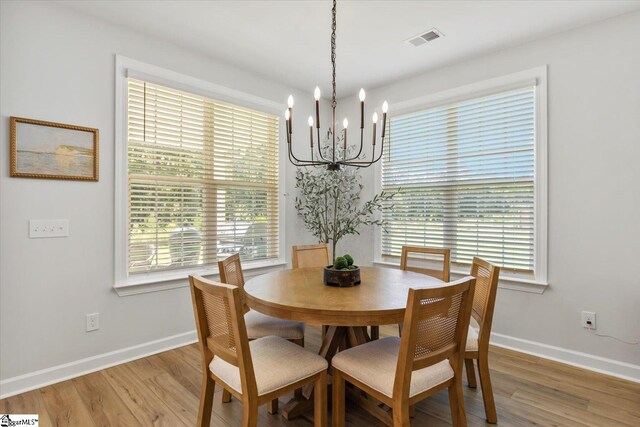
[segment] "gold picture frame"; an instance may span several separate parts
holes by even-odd
[[[99,163],[99,129],[16,117],[10,117],[10,177],[89,181],[98,181]]]

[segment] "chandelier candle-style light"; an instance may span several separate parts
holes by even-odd
[[[365,92],[362,88],[359,93],[360,107],[360,146],[356,155],[347,159],[347,130],[349,122],[346,117],[343,121],[343,128],[342,132],[343,142],[342,159],[336,158],[336,109],[337,105],[336,96],[336,19],[337,1],[333,0],[332,17],[331,50],[332,76],[332,120],[331,124],[332,144],[331,158],[325,158],[322,149],[320,139],[320,90],[317,86],[314,91],[315,105],[315,122],[312,116],[308,117],[310,150],[311,156],[309,160],[300,159],[293,154],[292,141],[292,124],[294,100],[292,94],[288,98],[288,107],[285,112],[286,128],[286,136],[289,158],[292,164],[296,166],[325,166],[330,170],[339,170],[346,166],[351,166],[360,168],[367,167],[379,161],[383,154],[388,106],[386,100],[382,106],[382,119],[381,140],[379,153],[376,157],[376,131],[378,119],[378,115],[375,111],[372,116],[372,137],[371,160],[367,161],[359,157],[363,153],[364,137]],[[317,158],[314,158],[314,122],[317,135]]]

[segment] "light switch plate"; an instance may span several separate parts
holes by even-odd
[[[65,219],[60,220],[29,220],[29,238],[44,238],[67,237],[69,236],[69,220]]]

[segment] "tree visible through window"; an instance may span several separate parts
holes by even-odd
[[[274,115],[229,104],[165,87],[129,78],[127,112],[128,127],[129,273],[174,269],[213,264],[221,254],[240,252],[244,260],[278,258],[278,118]]]

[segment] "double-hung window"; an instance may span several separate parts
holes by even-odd
[[[537,193],[543,191],[538,175],[542,173],[539,164],[539,110],[536,80],[479,96],[450,102],[441,102],[430,108],[421,108],[391,117],[389,123],[389,140],[381,166],[381,184],[384,191],[399,191],[393,201],[394,208],[382,212],[388,229],[380,234],[381,259],[399,256],[403,245],[451,248],[452,270],[466,271],[474,256],[481,257],[502,267],[504,273],[534,281],[541,280],[541,253],[536,246],[546,244],[540,235],[547,230],[540,230],[544,199]]]
[[[218,258],[238,251],[244,261],[273,261],[279,259],[279,202],[278,197],[279,175],[278,139],[279,119],[275,114],[217,100],[139,79],[128,77],[126,81],[126,185],[126,251],[126,275],[129,279],[174,271],[204,271],[215,266]]]

